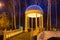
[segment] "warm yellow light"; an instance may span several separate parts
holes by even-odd
[[[43,16],[41,15],[43,14],[35,13],[31,13],[27,15],[29,16],[28,17],[34,18],[39,17]]]
[[[4,5],[1,1],[0,3],[0,7],[1,9]]]

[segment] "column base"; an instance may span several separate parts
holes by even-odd
[[[25,32],[28,32],[28,30],[25,30]]]

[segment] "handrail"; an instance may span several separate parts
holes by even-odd
[[[60,35],[60,31],[43,31],[45,32],[41,32],[37,37],[37,40],[42,40],[42,39],[46,40],[52,37],[60,37],[59,33]]]
[[[4,38],[2,39],[6,40],[6,39],[14,36],[19,34],[23,32],[23,30],[19,29],[15,29],[17,30],[8,30],[10,31],[5,30],[3,31],[4,35]]]

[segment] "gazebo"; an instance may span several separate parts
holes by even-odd
[[[39,28],[41,31],[43,28],[43,11],[41,7],[37,5],[31,5],[28,7],[27,8],[25,12],[25,32],[28,32],[29,29],[36,30]]]

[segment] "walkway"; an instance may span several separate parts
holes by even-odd
[[[31,40],[32,36],[31,38],[31,33],[29,32],[25,32],[27,33],[24,32],[22,33],[21,33],[13,37],[6,39],[9,40]]]

